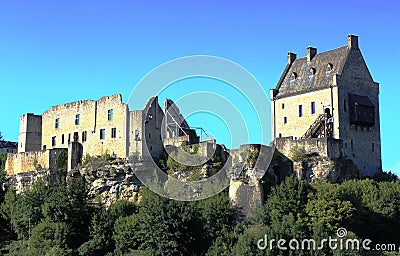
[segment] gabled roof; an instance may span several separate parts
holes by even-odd
[[[296,59],[289,67],[286,67],[282,76],[276,87],[276,97],[279,98],[292,95],[325,88],[329,88],[333,81],[333,76],[336,74],[340,75],[341,74],[350,49],[347,45],[339,48],[319,53],[314,56],[311,61],[307,61],[307,57]],[[315,71],[314,75],[310,76],[310,72],[311,68]],[[331,71],[327,72],[328,65],[331,65]],[[291,81],[292,74],[294,74],[296,78]]]

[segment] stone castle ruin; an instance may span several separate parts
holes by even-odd
[[[143,110],[129,110],[128,105],[123,103],[121,95],[117,94],[110,96],[106,96],[96,101],[92,100],[85,100],[54,106],[41,115],[27,114],[22,115],[20,119],[20,130],[18,144],[18,154],[9,154],[6,164],[6,170],[9,175],[18,173],[35,171],[39,165],[44,169],[51,169],[53,165],[50,156],[57,153],[61,149],[66,149],[68,153],[68,170],[73,169],[85,155],[98,156],[106,153],[116,158],[122,158],[126,159],[132,156],[141,159],[146,149],[152,157],[157,158],[162,154],[165,146],[170,144],[174,145],[179,142],[198,143],[199,139],[195,131],[190,128],[173,102],[167,98],[164,111],[158,104],[158,97],[152,97],[146,104]],[[167,126],[163,127],[163,119],[166,114]],[[164,128],[167,132],[161,132]]]
[[[139,160],[148,155],[156,159],[170,149],[174,150],[184,144],[188,146],[196,145],[202,148],[202,157],[207,158],[217,152],[218,157],[226,161],[230,155],[233,169],[231,177],[230,195],[233,206],[243,209],[243,214],[247,215],[263,201],[263,189],[259,182],[259,173],[268,173],[278,182],[293,174],[299,178],[311,181],[316,178],[333,182],[373,175],[382,168],[381,153],[379,106],[379,84],[374,81],[359,48],[357,35],[348,35],[348,45],[317,54],[317,48],[307,47],[307,56],[297,59],[296,54],[288,52],[288,62],[275,88],[270,90],[271,102],[272,136],[275,148],[262,145],[243,145],[238,149],[229,150],[214,141],[201,141],[195,130],[189,126],[172,100],[166,99],[163,110],[159,105],[157,97],[151,97],[142,110],[130,110],[119,94],[103,97],[98,100],[83,100],[51,107],[41,115],[25,114],[20,117],[20,130],[18,142],[18,153],[8,154],[6,165],[7,175],[12,176],[21,173],[35,173],[38,169],[51,171],[56,169],[57,155],[68,152],[68,171],[76,168],[85,155],[96,156],[107,154],[119,159],[128,159],[132,157]],[[257,169],[253,162],[256,157],[264,157],[260,150],[264,147],[273,160],[263,170]],[[91,175],[94,184],[110,184],[103,174],[111,175],[107,168],[97,170],[98,175]],[[119,166],[117,174],[128,180],[124,186],[131,186],[130,180],[134,175],[131,167]],[[113,180],[106,193],[122,188]],[[207,174],[208,164],[202,167]]]

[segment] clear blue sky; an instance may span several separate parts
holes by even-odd
[[[126,103],[133,88],[143,76],[157,66],[172,59],[195,54],[215,55],[232,60],[250,71],[258,80],[266,91],[275,86],[286,64],[288,51],[296,52],[299,57],[304,56],[308,45],[317,47],[319,52],[346,45],[348,33],[360,35],[360,46],[373,77],[380,84],[382,153],[384,169],[400,173],[398,103],[400,88],[398,79],[400,55],[399,51],[400,41],[399,3],[395,1],[332,1],[180,1],[88,0],[82,1],[0,0],[0,107],[1,121],[0,130],[5,138],[16,142],[18,134],[19,116],[27,112],[40,114],[51,106],[81,99],[97,99],[102,96],[121,92]],[[211,122],[201,125],[217,135],[219,130]],[[196,119],[191,119],[197,126]]]

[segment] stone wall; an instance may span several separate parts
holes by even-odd
[[[337,102],[338,94],[337,87],[333,87],[331,91],[331,88],[314,91],[294,96],[279,98],[272,102],[272,128],[274,133],[274,126],[275,128],[275,137],[287,137],[292,136],[295,138],[301,138],[315,121],[319,115],[324,113],[324,108],[329,108],[332,114],[332,96],[334,108],[333,113],[334,117],[338,117],[337,106]],[[334,118],[334,137],[338,139],[339,133],[338,134],[339,123],[339,119]],[[315,113],[311,114],[311,102],[315,102]],[[301,105],[303,116],[299,117],[299,105]],[[286,116],[287,123],[283,122]]]
[[[339,87],[340,130],[340,137],[343,141],[343,148],[344,156],[352,160],[357,166],[363,176],[371,176],[382,168],[381,157],[380,122],[379,109],[379,84],[374,82],[362,55],[358,47],[352,47],[342,73],[337,79]],[[349,98],[348,95],[350,93],[368,97],[374,106],[375,110],[375,125],[372,127],[359,127],[350,124]]]
[[[296,148],[302,149],[303,153],[311,155],[316,153],[320,156],[324,157],[328,157],[334,159],[341,157],[342,153],[342,141],[331,138],[312,138],[304,140],[295,140],[291,137],[287,138],[279,138],[275,140],[275,145],[276,149],[282,154],[291,160],[293,160],[291,155],[294,148],[298,147]]]
[[[32,151],[41,150],[42,134],[42,115],[36,115],[29,113],[27,114],[21,115],[20,119],[18,143],[18,152],[27,152]]]
[[[41,170],[54,169],[55,167],[55,160],[57,156],[60,152],[65,149],[53,149],[51,150],[44,150],[40,151],[24,152],[12,154],[8,154],[6,163],[5,168],[7,175],[11,176],[20,173],[24,173],[33,172]]]
[[[96,155],[101,155],[107,151],[114,154],[119,157],[127,157],[127,124],[128,106],[122,103],[122,98],[120,94],[110,96],[106,96],[97,101],[87,100],[79,101],[55,106],[43,113],[43,130],[42,147],[47,149],[56,148],[68,148],[68,144],[74,141],[81,143],[83,147],[83,154]],[[116,129],[115,134],[115,138],[112,138],[112,129]],[[99,137],[103,129],[104,138]],[[109,110],[112,117],[109,121]],[[58,125],[56,125],[56,120],[58,120]]]

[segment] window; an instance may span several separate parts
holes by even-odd
[[[60,126],[60,118],[56,118],[55,121],[55,127],[57,130]]]
[[[85,132],[82,132],[82,142],[88,141],[87,140],[87,131],[83,131]]]
[[[53,136],[52,139],[52,147],[56,146],[56,136]]]
[[[290,80],[290,86],[293,86],[295,81],[297,77],[297,73],[293,72],[291,75]]]
[[[284,117],[284,124],[288,123],[287,122],[287,117]]]
[[[372,150],[373,153],[375,148],[374,145],[374,144],[373,142],[371,146],[373,147],[371,148]]]
[[[326,69],[326,76],[329,76],[332,70],[333,66],[333,64],[329,63],[328,62]]]
[[[279,134],[279,138],[282,138],[282,134],[280,132]]]
[[[303,112],[302,105],[299,105],[299,117],[302,117],[303,116]]]
[[[283,102],[282,104],[282,109],[286,108],[285,107],[285,104]]]
[[[108,119],[109,121],[113,120],[114,114],[114,113],[113,109],[109,109],[111,110],[108,110]]]
[[[111,138],[116,138],[116,128],[111,128]]]
[[[152,151],[153,150],[151,145],[150,147],[150,151]]]
[[[71,141],[71,134],[68,134],[68,143],[72,142]]]
[[[151,138],[151,133],[149,133],[149,138]]]
[[[315,114],[316,112],[315,106],[315,102],[311,102],[311,114]]]
[[[310,67],[309,73],[310,78],[311,77],[315,75],[316,71],[316,69],[312,67],[311,69]]]
[[[63,133],[62,135],[61,144],[64,144],[65,142],[65,137]]]
[[[75,118],[75,125],[80,125],[80,114],[77,114]]]
[[[106,137],[106,130],[104,129],[100,129],[100,140],[104,140]]]

